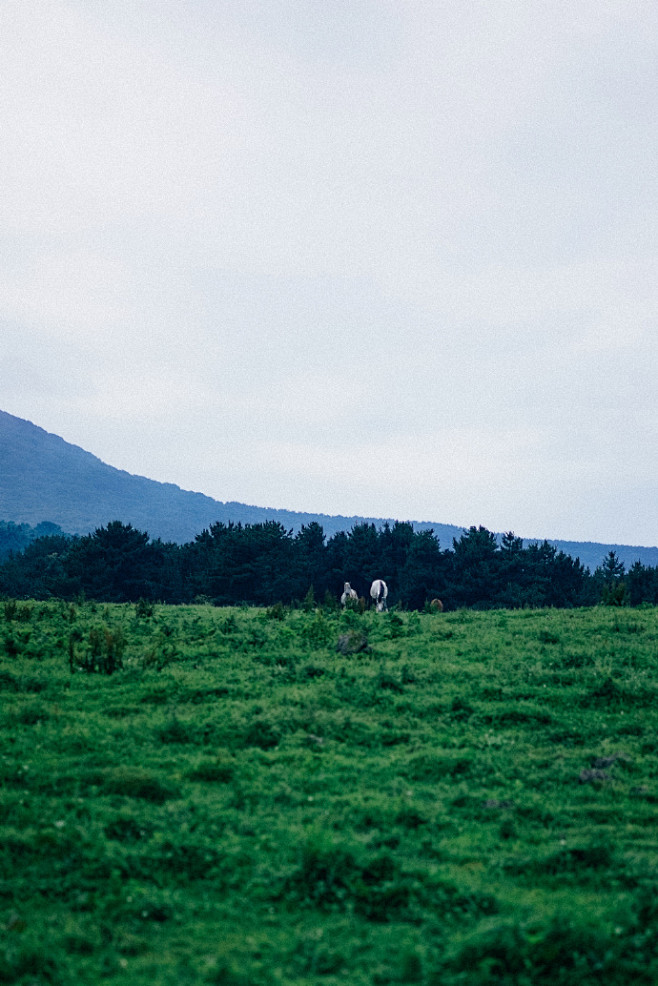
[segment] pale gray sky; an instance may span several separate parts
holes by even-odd
[[[1,0],[0,124],[0,406],[94,453],[114,466],[227,500],[298,510],[471,524],[532,536],[654,545],[658,542],[658,248],[658,4],[649,0]]]

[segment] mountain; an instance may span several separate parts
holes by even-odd
[[[357,516],[343,517],[290,511],[215,500],[201,493],[186,491],[173,484],[158,482],[114,468],[92,454],[25,420],[0,411],[0,520],[36,525],[44,521],[55,523],[68,533],[85,534],[117,518],[147,532],[153,538],[184,543],[216,521],[255,524],[271,519],[296,532],[303,524],[318,521],[329,536],[365,521],[383,524],[384,520]],[[463,533],[463,527],[423,524],[423,528],[433,526],[446,547]]]
[[[120,520],[165,541],[188,542],[214,522],[252,524],[271,519],[296,532],[303,525],[318,521],[328,537],[362,522],[375,523],[377,527],[396,519],[304,513],[215,500],[201,493],[186,491],[173,484],[159,482],[114,468],[92,454],[25,420],[0,410],[0,521],[36,526],[44,522],[54,523],[69,534],[85,534],[113,520]],[[637,560],[653,567],[658,566],[658,548],[550,540],[556,547],[575,557],[592,569],[599,565],[610,549],[628,566]],[[465,527],[438,523],[413,521],[417,530],[432,528],[444,548],[451,548],[453,539],[461,536]]]

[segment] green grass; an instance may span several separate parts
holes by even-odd
[[[658,613],[657,609],[372,614],[156,606],[152,614],[136,606],[48,603],[0,604],[0,983],[195,984],[326,986],[373,984],[618,984],[658,982]],[[340,635],[366,636],[367,650],[335,652]]]

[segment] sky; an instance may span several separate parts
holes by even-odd
[[[302,511],[484,526],[516,535],[651,546],[658,544],[658,6],[654,0],[122,0],[3,0],[0,4],[0,407],[92,452],[113,466],[227,501]]]

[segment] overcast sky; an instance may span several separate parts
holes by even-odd
[[[38,424],[120,468],[225,500],[297,510],[483,525],[525,536],[654,545],[658,542],[658,77],[658,4],[653,0],[1,0],[0,126],[0,408]]]

